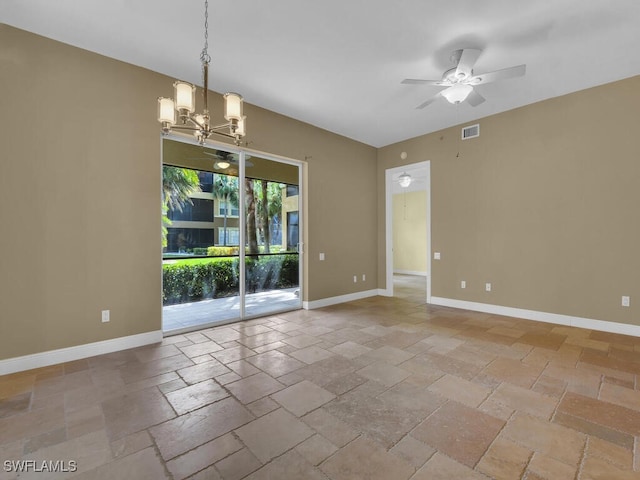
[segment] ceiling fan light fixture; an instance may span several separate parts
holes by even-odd
[[[411,176],[405,172],[405,173],[401,174],[398,178],[399,185],[403,188],[405,188],[409,187],[413,180]]]
[[[215,168],[221,169],[223,170],[229,168],[230,164],[229,162],[225,161],[220,161],[215,163]]]
[[[456,84],[443,91],[441,94],[449,102],[453,104],[457,104],[463,102],[473,90],[472,86],[464,84]]]

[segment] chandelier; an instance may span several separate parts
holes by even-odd
[[[208,0],[205,0],[204,46],[200,56],[203,73],[203,96],[204,108],[201,114],[195,114],[195,98],[196,86],[184,81],[174,81],[174,98],[158,97],[158,120],[162,125],[162,134],[169,134],[173,129],[193,132],[199,143],[204,145],[207,138],[214,134],[234,139],[234,144],[239,145],[240,139],[246,135],[246,118],[243,114],[243,99],[241,95],[231,92],[223,94],[224,102],[224,117],[228,123],[217,125],[211,125],[208,107],[208,69],[211,58],[208,53]]]

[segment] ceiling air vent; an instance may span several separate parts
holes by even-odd
[[[467,126],[462,128],[462,132],[461,136],[462,140],[464,140],[472,138],[479,137],[479,124],[474,124],[476,125]]]

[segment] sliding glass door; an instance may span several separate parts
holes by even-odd
[[[257,156],[247,156],[245,163],[244,187],[245,233],[245,316],[257,316],[284,309],[299,308],[301,304],[300,283],[299,230],[300,217],[299,166]]]
[[[163,224],[163,330],[167,333],[177,333],[301,307],[300,285],[301,269],[298,247],[300,226],[300,165],[292,162],[250,154],[227,147],[200,146],[192,143],[164,138],[163,144],[162,218]]]

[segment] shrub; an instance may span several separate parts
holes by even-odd
[[[239,287],[239,257],[223,257],[221,258],[212,258],[204,263],[201,259],[196,263],[180,263],[163,265],[163,304],[167,305],[222,297],[237,294]],[[250,257],[246,259],[247,273],[246,277],[248,294],[266,290],[288,288],[298,286],[298,255],[293,254]]]
[[[233,256],[239,254],[239,247],[235,246],[211,246],[206,249],[206,255],[211,256]]]

